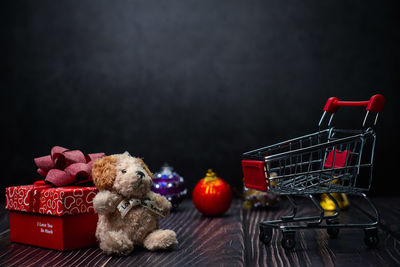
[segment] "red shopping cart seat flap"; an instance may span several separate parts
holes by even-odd
[[[333,158],[334,160],[334,168],[341,168],[346,166],[346,162],[349,157],[351,153],[351,151],[347,150],[345,150],[341,152],[338,150],[337,149],[335,153],[332,149],[332,151],[330,151],[324,165],[324,168],[330,169],[333,165]]]
[[[254,189],[262,191],[267,191],[267,180],[265,174],[264,166],[264,162],[262,161],[250,160],[242,160],[242,167],[244,178],[244,182],[246,187],[250,189]]]

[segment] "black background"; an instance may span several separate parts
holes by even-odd
[[[235,0],[103,1],[10,1],[1,3],[1,123],[2,129],[1,186],[27,184],[39,178],[32,158],[49,154],[52,146],[58,145],[87,152],[121,153],[127,150],[133,155],[143,157],[152,171],[157,171],[164,162],[171,164],[185,179],[190,191],[209,168],[240,190],[242,186],[241,155],[245,151],[315,131],[326,100],[333,95],[345,100],[366,100],[376,93],[384,94],[388,102],[378,122],[376,156],[372,194],[397,194],[399,140],[396,128],[399,121],[398,97],[399,81],[399,9],[390,1],[327,1]],[[360,128],[363,115],[353,107],[336,116],[347,127]]]

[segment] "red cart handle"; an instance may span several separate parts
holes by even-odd
[[[371,100],[365,101],[341,101],[336,97],[332,97],[328,99],[325,106],[323,110],[330,113],[336,113],[338,110],[340,106],[366,106],[366,111],[380,112],[382,111],[385,103],[385,99],[383,95],[379,94],[376,94],[369,99]]]

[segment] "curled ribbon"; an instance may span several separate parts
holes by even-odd
[[[63,186],[73,184],[78,182],[81,183],[92,180],[91,171],[94,161],[105,156],[105,153],[94,153],[85,155],[79,150],[71,150],[58,146],[54,146],[51,150],[51,154],[46,156],[35,158],[34,161],[38,168],[37,172],[42,176],[45,177],[45,182],[50,183],[56,186]]]

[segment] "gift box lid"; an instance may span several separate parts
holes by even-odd
[[[97,193],[97,188],[93,186],[89,187],[79,186],[53,187],[53,185],[43,184],[41,185],[27,185],[8,187],[6,189],[6,209],[10,210],[28,212],[55,215],[59,216],[94,212],[93,203],[93,199]]]

